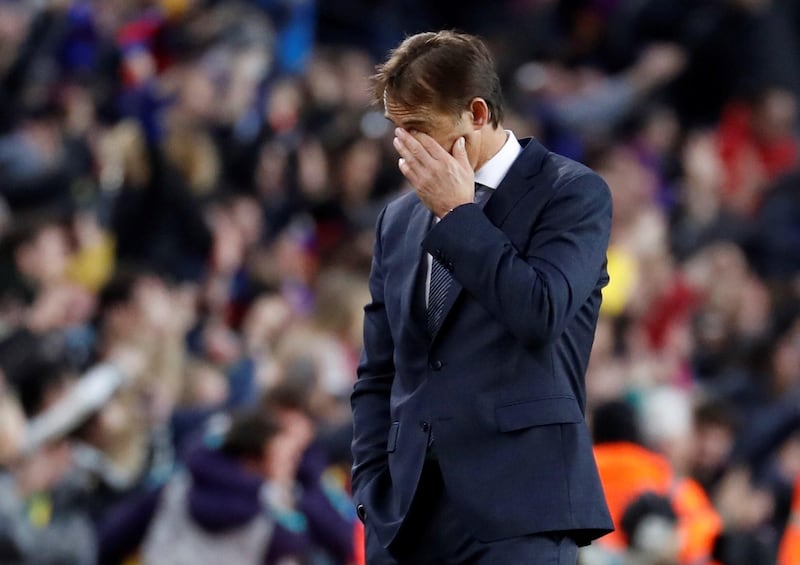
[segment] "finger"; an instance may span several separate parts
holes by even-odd
[[[415,177],[407,160],[401,157],[398,161],[398,167],[401,173],[413,184],[412,177]]]
[[[465,144],[466,141],[464,137],[460,137],[454,145],[453,152],[453,156],[458,162],[461,165],[465,168],[471,169],[471,165],[467,154]]]
[[[406,159],[402,157],[398,159],[398,167],[402,174],[406,175],[409,169]]]
[[[402,156],[408,160],[416,162],[423,166],[428,167],[433,165],[435,160],[421,143],[411,134],[401,128],[397,128],[396,133],[398,144],[395,145],[399,151],[403,150],[406,154],[401,153]]]
[[[398,161],[398,168],[410,185],[416,189],[420,184],[420,176],[418,172],[412,168],[406,160],[401,157]]]
[[[396,136],[393,142],[395,148],[403,159],[404,158],[408,163],[419,161],[420,154],[420,150],[413,151],[412,148],[402,136]]]
[[[400,155],[404,160],[408,160],[413,159],[413,156],[403,142],[398,136],[393,139],[393,145]]]
[[[426,134],[421,132],[417,132],[412,135],[412,137],[421,144],[426,151],[433,159],[445,161],[452,156],[437,142],[433,138]]]
[[[404,176],[410,180],[423,172],[427,167],[425,164],[420,162],[408,149],[402,142],[395,138],[395,146],[401,158],[398,161],[398,166]]]

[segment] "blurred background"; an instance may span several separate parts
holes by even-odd
[[[449,27],[480,34],[494,50],[508,105],[506,127],[595,168],[612,188],[615,212],[608,267],[611,273],[587,378],[596,456],[618,530],[581,554],[582,565],[721,563],[725,565],[800,564],[800,499],[793,501],[800,464],[800,182],[797,105],[800,88],[800,4],[794,0],[375,0],[0,0],[0,563],[65,564],[291,563],[321,565],[359,563],[362,545],[348,493],[351,389],[358,359],[375,218],[387,201],[408,189],[397,169],[390,125],[371,99],[368,76],[406,34]]]

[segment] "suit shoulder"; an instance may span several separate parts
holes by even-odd
[[[610,190],[604,179],[597,173],[588,167],[567,157],[549,151],[544,160],[540,175],[544,175],[555,194],[565,189],[575,190],[601,198],[610,197]]]
[[[420,200],[415,191],[411,190],[402,193],[390,200],[386,205],[383,212],[384,222],[389,224],[407,217],[412,211]]]
[[[395,196],[388,202],[387,207],[392,207],[400,209],[411,209],[416,203],[420,201],[419,198],[414,190],[408,190],[401,192]]]

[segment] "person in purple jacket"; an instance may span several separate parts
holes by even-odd
[[[292,426],[281,425],[272,414],[255,409],[233,415],[217,446],[213,445],[214,434],[206,436],[205,441],[189,450],[185,468],[177,473],[162,487],[121,505],[107,517],[99,527],[99,562],[118,563],[137,549],[144,564],[161,563],[201,565],[207,563],[271,564],[306,563],[315,555],[324,555],[328,563],[346,563],[352,549],[351,537],[353,517],[339,511],[322,478],[325,463],[309,444],[314,435],[310,419],[303,424],[302,413],[293,414]]]

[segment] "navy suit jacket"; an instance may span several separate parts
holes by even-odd
[[[432,226],[432,216],[414,193],[405,194],[388,205],[379,217],[370,282],[371,301],[365,308],[364,347],[351,400],[354,420],[353,485],[355,503],[364,506],[367,525],[385,547],[392,542],[410,507],[431,437],[446,488],[468,527],[481,542],[547,531],[568,531],[581,545],[613,529],[596,467],[585,419],[585,372],[597,322],[602,288],[607,284],[606,253],[611,223],[611,200],[607,184],[590,169],[547,150],[531,138],[482,211],[476,204],[461,205]],[[425,252],[431,253],[450,270],[454,279],[445,307],[444,321],[433,337],[427,334],[424,299]]]

